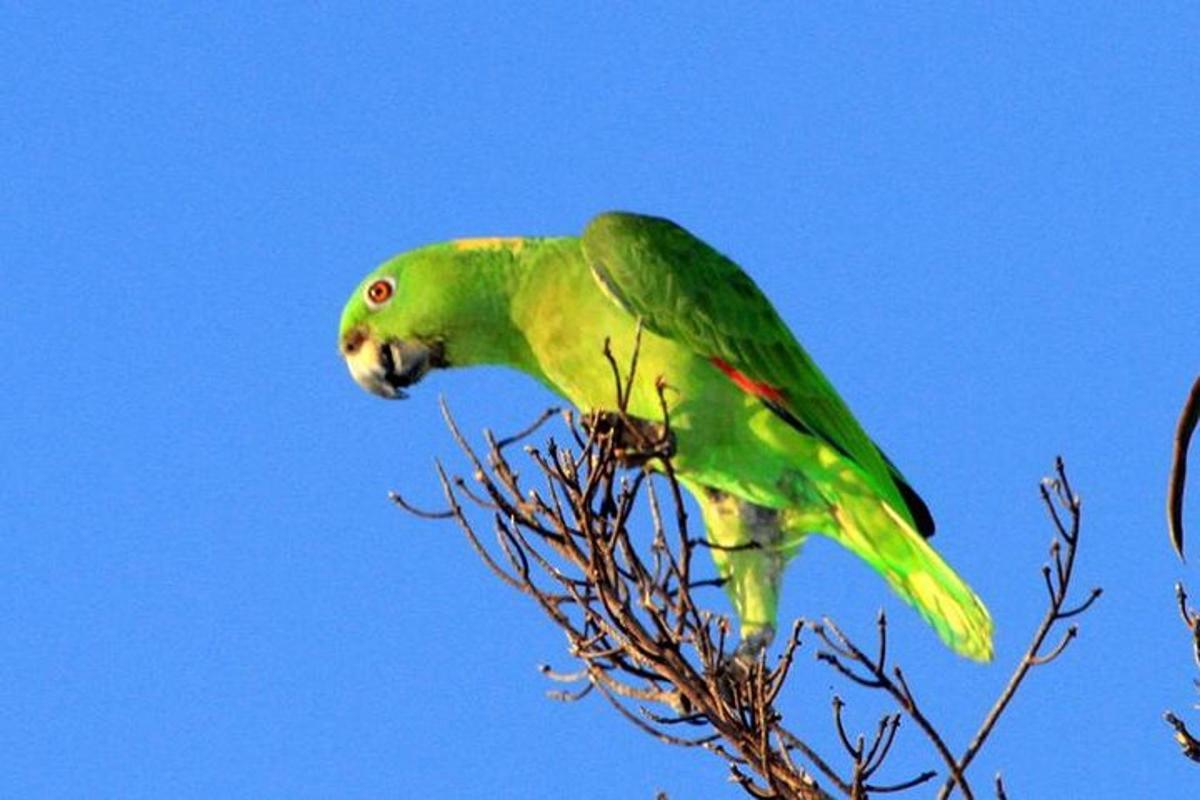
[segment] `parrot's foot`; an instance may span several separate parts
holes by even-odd
[[[594,411],[583,420],[584,429],[589,433],[611,436],[613,440],[613,453],[624,467],[640,467],[655,458],[668,458],[674,454],[674,435],[663,424],[611,411]]]
[[[723,671],[723,677],[738,682],[748,678],[752,670],[760,661],[766,649],[774,638],[775,633],[774,626],[766,625],[742,637],[741,641],[733,654],[725,658],[721,666]]]

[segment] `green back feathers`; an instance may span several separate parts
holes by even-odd
[[[670,220],[612,211],[595,218],[585,230],[582,249],[597,279],[609,294],[654,332],[678,341],[704,356],[718,358],[749,379],[779,389],[783,397],[776,411],[793,425],[831,445],[859,468],[874,490],[921,527],[932,529],[932,518],[911,489],[901,490],[902,479],[866,434],[835,390],[797,341],[764,294],[735,263]]]

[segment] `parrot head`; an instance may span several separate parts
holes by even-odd
[[[415,312],[423,305],[418,297],[403,297],[406,258],[402,256],[387,262],[366,278],[355,291],[344,310],[339,331],[339,349],[354,380],[366,391],[386,399],[402,399],[407,396],[403,389],[418,382],[431,368],[447,366],[444,354],[444,342],[430,323],[427,304],[425,313]]]

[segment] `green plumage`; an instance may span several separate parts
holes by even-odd
[[[660,415],[654,380],[661,375],[673,389],[668,395],[676,445],[675,469],[701,506],[710,539],[726,546],[757,540],[762,548],[732,552],[713,550],[717,566],[741,620],[744,649],[761,648],[774,632],[782,570],[810,533],[826,534],[862,557],[960,653],[982,661],[991,658],[991,621],[981,602],[921,537],[933,527],[927,509],[865,432],[754,283],[738,266],[672,222],[633,214],[609,213],[592,220],[581,238],[464,240],[415,250],[385,263],[364,281],[346,306],[341,325],[342,348],[354,376],[365,388],[390,398],[433,367],[493,363],[509,365],[530,374],[584,410],[607,409],[614,403],[612,377],[600,351],[608,337],[618,358],[630,357],[639,318],[645,329],[629,413],[652,420]],[[370,301],[381,280],[393,288],[384,303]]]

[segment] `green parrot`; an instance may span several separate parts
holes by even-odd
[[[531,376],[584,411],[611,410],[615,400],[613,376],[601,350],[607,337],[617,358],[629,361],[642,324],[638,372],[628,400],[628,414],[648,420],[662,419],[656,377],[665,379],[677,477],[700,506],[710,542],[726,548],[757,541],[761,547],[711,551],[742,628],[738,655],[756,656],[774,637],[783,570],[812,532],[828,536],[869,563],[960,655],[985,662],[993,657],[992,622],[981,600],[926,542],[934,523],[925,504],[864,430],[756,285],[736,264],[670,220],[612,211],[595,217],[580,236],[464,239],[423,247],[392,258],[366,277],[353,294],[341,317],[339,345],[354,380],[371,393],[394,400],[433,369],[489,364],[510,366]]]

